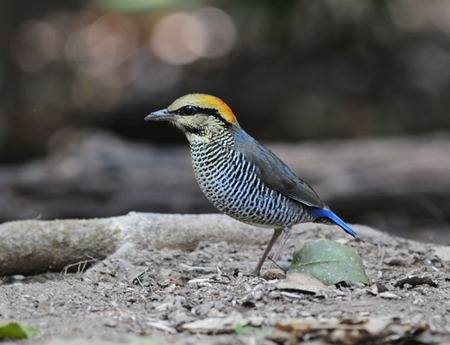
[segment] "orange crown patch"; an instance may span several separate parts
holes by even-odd
[[[175,100],[168,108],[168,110],[175,110],[180,108],[186,105],[190,105],[197,106],[203,108],[207,108],[216,109],[221,116],[227,121],[232,124],[237,124],[237,119],[230,107],[222,100],[219,98],[211,95],[205,94],[197,93],[195,94],[189,94],[181,97]]]

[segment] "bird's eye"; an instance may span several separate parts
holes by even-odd
[[[182,114],[185,115],[193,115],[195,114],[197,110],[196,107],[190,105],[186,105],[188,106],[185,106],[180,109]]]

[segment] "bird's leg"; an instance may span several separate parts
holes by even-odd
[[[259,276],[260,272],[265,260],[272,248],[274,244],[283,231],[283,229],[281,228],[275,228],[274,231],[273,235],[268,244],[265,250],[254,271],[253,270],[253,274]]]
[[[291,236],[292,232],[292,231],[291,227],[287,227],[283,229],[281,241],[279,241],[278,247],[276,250],[274,255],[270,258],[273,263],[272,267],[273,266],[274,266],[279,259],[285,247]]]

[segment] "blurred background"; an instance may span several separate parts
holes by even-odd
[[[40,1],[4,0],[0,5],[0,221],[22,218],[89,217],[122,214],[129,211],[190,212],[209,212],[213,211],[194,184],[184,137],[171,127],[163,124],[144,124],[143,117],[152,110],[164,107],[177,97],[190,92],[205,92],[220,96],[236,111],[240,124],[261,141],[270,145],[346,219],[375,226],[389,232],[423,240],[450,242],[450,114],[450,0],[321,0],[249,1],[155,0],[44,0]]]

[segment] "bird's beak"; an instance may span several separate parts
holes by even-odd
[[[166,109],[162,109],[151,113],[144,118],[144,121],[166,121],[173,120],[174,116],[171,112]]]

